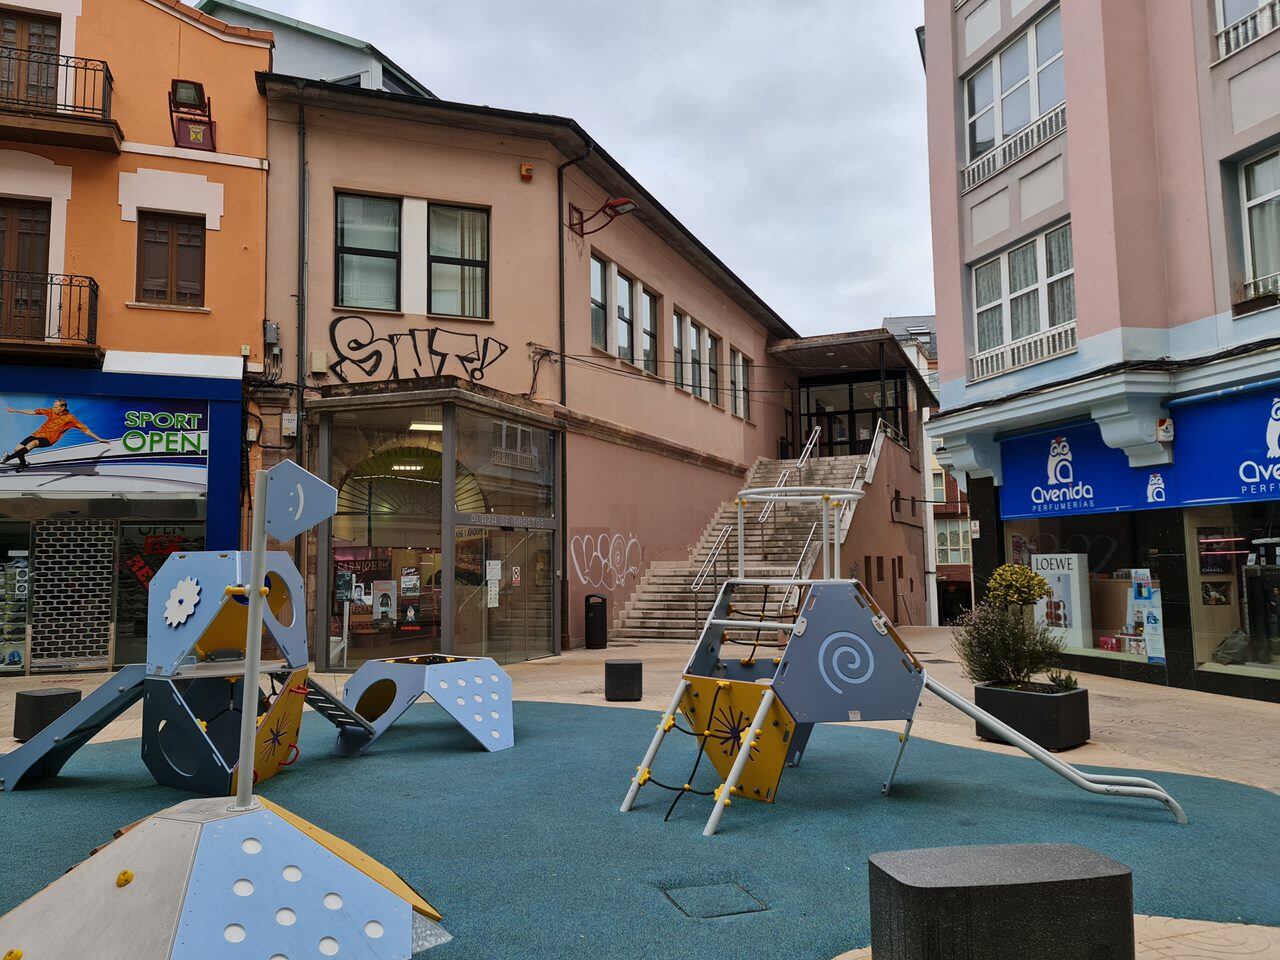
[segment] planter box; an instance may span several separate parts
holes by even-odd
[[[1042,747],[1054,751],[1066,750],[1083,744],[1090,739],[1090,728],[1087,689],[1060,692],[1025,690],[981,684],[975,687],[975,704]],[[994,742],[1005,742],[1002,736],[985,727],[980,721],[976,723],[976,734],[982,739]]]

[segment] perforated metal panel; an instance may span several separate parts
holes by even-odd
[[[75,519],[42,521],[34,524],[32,560],[31,611],[32,634],[30,656],[32,669],[65,665],[105,665],[109,657],[116,544],[116,522],[104,520]]]

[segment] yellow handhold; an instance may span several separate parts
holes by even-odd
[[[664,732],[668,732],[675,726],[675,719],[674,715],[666,715],[659,728]]]
[[[729,688],[731,684],[730,681],[725,680],[721,680],[716,682],[719,689],[725,689]]]
[[[7,951],[3,956],[3,960],[20,960],[23,956],[23,951],[15,948]]]
[[[265,597],[269,595],[270,591],[268,587],[264,586],[258,589],[261,596]]]
[[[197,719],[197,722],[202,731],[207,731],[208,726],[207,721],[201,719]]]
[[[638,771],[636,779],[637,786],[642,786],[649,781],[651,777],[651,772],[647,767]]]
[[[134,875],[132,871],[126,869],[121,871],[116,878],[116,886],[119,888],[126,886],[134,880]]]
[[[225,594],[229,596],[244,596],[247,594],[247,590],[245,586],[228,585],[225,589]]]

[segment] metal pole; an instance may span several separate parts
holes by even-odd
[[[837,510],[834,523],[832,547],[834,575],[836,579],[842,578],[842,574],[840,554],[840,545],[843,514],[848,503],[841,501]]]
[[[830,501],[828,496],[824,495],[822,499],[822,559],[823,579],[830,579],[829,525]]]
[[[246,631],[245,660],[236,800],[231,810],[253,809],[254,745],[257,725],[258,699],[260,678],[263,611],[266,589],[264,585],[266,560],[265,527],[267,471],[258,469],[255,473],[254,485],[250,575],[246,586],[248,599],[248,621]]]
[[[713,836],[740,778],[751,753],[755,740],[763,728],[768,711],[776,695],[772,689],[766,689],[749,729],[743,733],[743,739],[729,775],[720,787],[713,810],[703,831],[704,836]]]
[[[689,684],[688,680],[682,678],[678,683],[668,711],[664,713],[635,777],[632,778],[630,788],[619,811],[627,812],[631,809],[641,786],[641,773],[649,770],[666,733],[668,721],[674,718],[684,693]]]
[[[738,577],[745,577],[745,556],[744,533],[745,500],[739,498],[737,502],[737,535],[738,543],[737,547],[738,557]]]

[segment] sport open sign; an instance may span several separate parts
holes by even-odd
[[[131,453],[159,453],[201,455],[206,454],[205,441],[207,434],[203,423],[205,413],[140,410],[130,410],[125,413],[124,422],[125,430],[121,438],[124,448]]]

